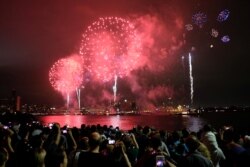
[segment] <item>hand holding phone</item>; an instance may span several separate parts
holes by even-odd
[[[164,167],[165,163],[165,156],[163,155],[157,155],[156,158],[156,167]]]
[[[109,139],[108,142],[108,144],[115,144],[115,140]]]

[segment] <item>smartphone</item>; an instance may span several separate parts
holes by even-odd
[[[50,129],[52,129],[53,123],[50,123],[49,126]]]
[[[115,140],[110,139],[109,141],[108,139],[108,144],[115,144]]]
[[[165,156],[163,155],[157,155],[156,158],[156,167],[164,167],[165,163]]]
[[[66,132],[67,134],[67,130],[66,130],[61,131],[65,134]]]
[[[229,130],[231,127],[232,126],[224,126],[224,130]]]

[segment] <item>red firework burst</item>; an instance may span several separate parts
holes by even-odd
[[[56,62],[51,68],[49,72],[49,80],[54,89],[62,93],[63,94],[68,94],[74,91],[82,84],[83,78],[83,68],[82,64],[83,61],[80,56],[72,56],[70,57],[61,59]]]
[[[139,64],[138,59],[141,53],[141,41],[140,37],[137,33],[133,24],[127,20],[122,18],[114,17],[107,17],[103,18],[100,18],[95,22],[90,25],[84,33],[80,50],[80,54],[82,55],[87,68],[93,76],[104,81],[105,82],[113,79],[115,75],[121,78],[125,76]]]

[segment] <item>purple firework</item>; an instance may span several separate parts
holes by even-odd
[[[230,37],[227,35],[226,35],[221,38],[222,42],[226,43],[230,41]]]
[[[222,22],[227,20],[229,16],[230,12],[230,11],[226,9],[222,11],[221,11],[218,16],[217,19],[217,21]]]
[[[192,16],[192,20],[194,23],[195,24],[201,28],[202,28],[202,26],[206,23],[207,19],[207,15],[206,14],[202,12],[199,12],[197,13]]]

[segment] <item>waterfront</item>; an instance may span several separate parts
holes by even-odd
[[[169,131],[178,130],[185,128],[191,131],[196,131],[196,132],[202,128],[204,124],[210,123],[217,129],[225,125],[248,130],[250,127],[249,112],[236,112],[232,113],[212,113],[201,115],[153,115],[155,114],[147,115],[113,115],[109,116],[105,115],[55,115],[37,116],[37,119],[46,125],[52,122],[58,122],[62,125],[66,124],[72,127],[74,126],[79,127],[83,124],[90,125],[96,125],[96,124],[112,126],[116,127],[117,125],[121,129],[128,130],[138,125],[144,126],[148,125],[157,129],[164,129]]]
[[[197,130],[197,128],[199,128],[204,124],[204,120],[198,117],[187,116],[173,115],[114,115],[110,116],[92,115],[57,115],[51,116],[53,115],[49,116],[39,116],[38,119],[44,124],[48,124],[52,122],[58,122],[62,125],[66,124],[72,127],[73,126],[80,127],[81,124],[92,125],[97,124],[106,125],[110,126],[111,125],[115,127],[117,126],[121,129],[127,130],[131,129],[135,126],[139,125],[144,126],[148,125],[155,128],[160,129],[165,129],[169,130],[180,129],[187,127],[192,130]]]

